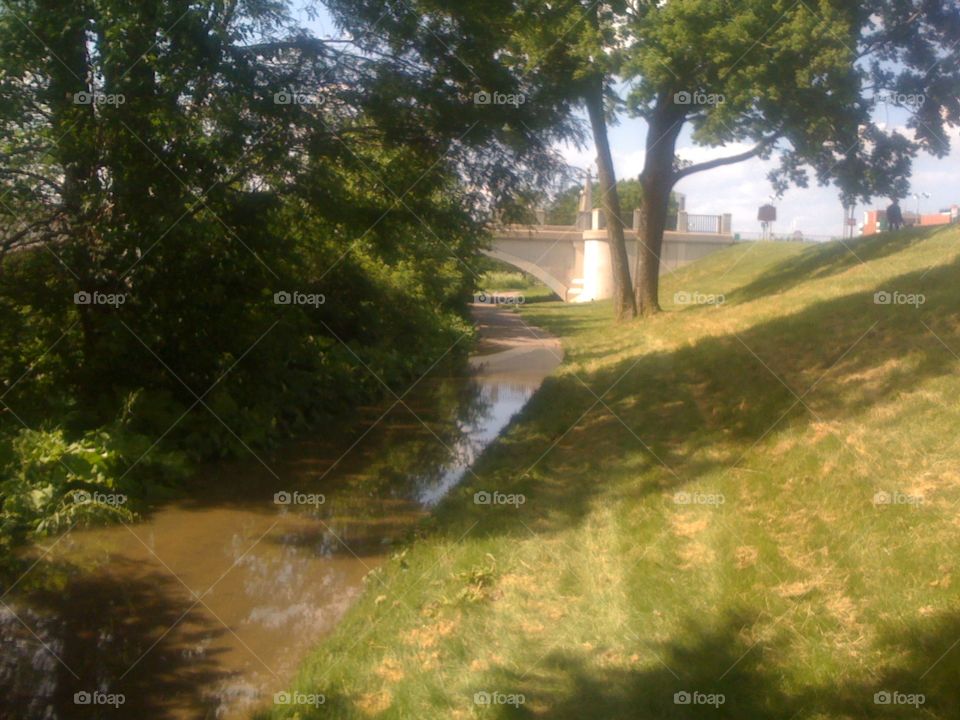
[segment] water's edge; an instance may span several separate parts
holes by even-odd
[[[492,443],[562,359],[561,345],[505,308],[473,306],[484,353],[471,357],[472,377],[424,379],[402,402],[387,406],[343,445],[310,437],[273,456],[219,467],[207,482],[219,490],[165,505],[137,524],[72,531],[35,549],[37,562],[0,609],[0,689],[6,699],[0,717],[60,718],[95,717],[123,702],[119,715],[158,718],[240,718],[286,687],[301,659],[332,629],[362,591],[364,576],[382,562],[397,541],[458,483],[482,450]]]

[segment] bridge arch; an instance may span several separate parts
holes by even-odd
[[[561,281],[536,264],[500,250],[494,249],[486,249],[481,251],[487,256],[515,267],[535,277],[556,293],[561,300],[566,301],[569,288]]]

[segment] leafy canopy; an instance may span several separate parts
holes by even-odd
[[[920,149],[942,157],[950,151],[944,128],[960,122],[960,65],[957,61],[960,38],[960,8],[954,3],[923,0],[904,1],[776,0],[686,0],[662,3],[637,2],[624,18],[622,76],[630,84],[629,111],[652,122],[656,132],[690,123],[695,143],[713,147],[736,143],[755,143],[754,155],[769,156],[776,147],[782,162],[771,178],[780,192],[791,182],[806,186],[811,172],[820,183],[836,182],[848,201],[880,194],[904,195],[913,158]],[[891,102],[911,111],[908,125],[914,136],[876,123],[872,113],[877,101]],[[679,170],[676,180],[709,166]]]

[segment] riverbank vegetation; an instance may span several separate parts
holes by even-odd
[[[423,38],[384,49],[373,37],[346,44],[313,38],[297,24],[287,4],[266,0],[240,4],[160,2],[145,8],[103,2],[39,4],[23,0],[0,7],[0,389],[0,544],[110,516],[126,517],[137,503],[188,477],[189,467],[201,459],[256,456],[275,442],[404,386],[434,365],[465,354],[472,329],[464,310],[477,285],[476,256],[493,213],[506,218],[558,168],[551,143],[573,131],[565,119],[544,108],[486,106],[471,102],[478,76],[460,77],[423,47]],[[131,505],[99,502],[101,496],[125,496]]]
[[[565,362],[402,553],[368,578],[368,590],[330,639],[303,665],[295,687],[327,698],[321,708],[277,706],[270,718],[468,718],[472,717],[637,718],[747,717],[789,720],[891,717],[951,718],[960,702],[955,679],[960,668],[957,515],[960,483],[954,462],[960,419],[954,398],[959,395],[960,232],[955,228],[911,231],[824,245],[743,243],[665,277],[666,312],[637,330],[609,326],[609,305],[532,304],[522,310],[524,320],[563,338]],[[475,492],[525,497],[524,503],[475,504]],[[714,705],[682,704],[688,696]]]

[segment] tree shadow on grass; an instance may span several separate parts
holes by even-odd
[[[959,261],[924,272],[918,270],[884,282],[885,286],[813,304],[797,314],[763,323],[734,334],[709,337],[671,352],[648,353],[577,378],[561,375],[547,381],[500,441],[480,459],[462,491],[468,494],[484,489],[523,494],[527,501],[519,510],[468,506],[463,512],[480,523],[474,534],[520,534],[563,529],[581,521],[598,493],[608,491],[611,478],[627,475],[648,478],[643,493],[662,492],[735,465],[756,445],[788,429],[850,421],[938,377],[955,375],[960,349],[960,299],[953,290],[960,278]],[[926,294],[922,307],[876,305],[873,293],[889,288]],[[524,523],[510,522],[505,514],[509,511]],[[491,517],[497,511],[505,521]]]
[[[637,638],[634,650],[643,667],[625,671],[622,650],[616,667],[609,666],[609,650],[599,646],[588,651],[557,649],[547,654],[535,667],[518,670],[498,667],[486,674],[481,691],[524,697],[520,705],[492,705],[490,717],[612,720],[624,718],[655,720],[718,718],[762,720],[929,718],[936,720],[956,719],[960,700],[960,646],[960,615],[953,613],[919,624],[903,625],[878,639],[876,646],[886,670],[879,670],[876,680],[839,679],[832,683],[804,686],[798,681],[796,690],[787,690],[784,676],[775,669],[779,658],[790,653],[787,630],[754,645],[749,640],[752,623],[745,614],[729,614],[715,627],[693,622],[685,631],[691,639],[658,643]]]
[[[960,705],[960,613],[952,611],[927,618],[884,627],[876,644],[882,659],[876,680],[850,684],[837,689],[832,706],[852,717],[952,719],[958,717]],[[821,695],[830,689],[821,689]]]
[[[493,704],[491,717],[506,718],[550,717],[558,720],[588,718],[593,720],[715,718],[770,720],[791,720],[798,709],[779,687],[778,679],[765,667],[765,653],[784,651],[778,640],[755,646],[746,640],[751,623],[745,616],[731,614],[715,627],[691,622],[688,641],[659,642],[637,638],[625,638],[627,649],[594,648],[575,651],[560,649],[548,653],[534,668],[518,670],[497,667],[486,676],[484,691],[524,697],[520,705]],[[638,666],[636,670],[624,669],[632,661]]]
[[[787,675],[779,668],[790,659],[794,634],[786,624],[770,632],[771,620],[766,614],[742,608],[715,618],[701,617],[687,621],[667,640],[635,636],[625,629],[622,642],[615,647],[568,643],[556,646],[527,665],[495,665],[478,677],[467,698],[442,693],[418,714],[423,718],[445,717],[446,709],[462,708],[465,703],[476,704],[477,716],[510,720],[547,717],[556,720],[705,720],[709,718],[723,720],[913,720],[919,717],[935,720],[953,720],[960,705],[960,685],[955,681],[960,673],[960,614],[955,612],[886,628],[874,642],[870,652],[877,660],[858,664],[842,677],[812,680],[805,684],[802,675]],[[303,718],[366,716],[355,699],[332,691],[321,708],[299,710]],[[294,708],[256,717],[294,717]],[[401,717],[387,705],[383,712],[372,716]],[[922,704],[908,704],[909,698],[923,695]],[[542,638],[549,649],[550,637]]]

